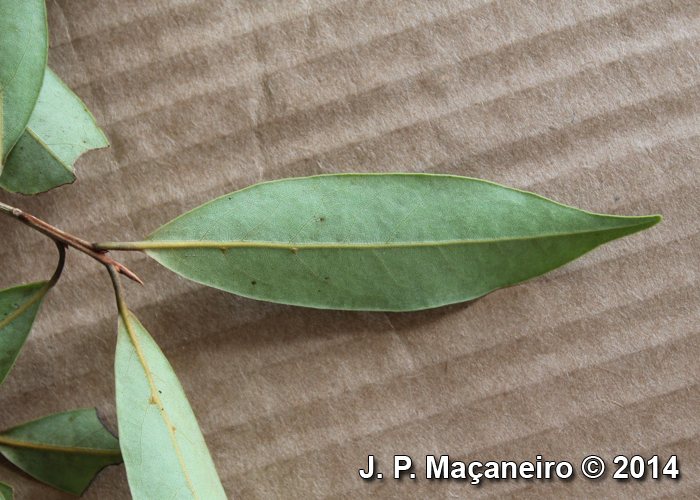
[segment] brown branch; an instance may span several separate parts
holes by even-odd
[[[17,208],[12,207],[0,202],[0,212],[4,213],[18,220],[28,226],[42,233],[55,241],[74,248],[88,255],[109,268],[111,266],[120,273],[139,283],[143,284],[143,282],[138,276],[121,264],[106,256],[106,251],[97,249],[94,244],[65,232]]]

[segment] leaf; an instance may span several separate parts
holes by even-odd
[[[11,487],[5,483],[1,482],[0,483],[0,500],[13,500],[13,491]]]
[[[25,194],[35,194],[75,180],[73,164],[78,157],[90,149],[107,147],[109,143],[92,116],[81,100],[47,67],[44,80],[38,100],[24,132],[8,156],[0,178],[0,186],[11,192],[19,192]]]
[[[127,319],[120,317],[115,366],[116,376],[116,395],[120,440],[131,493],[134,500],[185,499],[213,500],[226,498],[199,427],[182,388],[168,361],[148,333],[133,315],[128,313]]]
[[[472,178],[419,174],[345,174],[283,180],[255,185],[207,203],[164,225],[143,242],[103,244],[102,248],[142,249],[166,267],[197,282],[256,299],[320,308],[403,311],[423,309],[473,299],[501,287],[512,285],[549,272],[609,241],[649,228],[661,220],[660,216],[624,217],[592,214],[553,202],[537,195]]]
[[[104,428],[94,408],[69,411],[47,416],[40,419],[19,425],[0,434],[0,453],[17,466],[34,477],[59,489],[78,495],[84,491],[98,472],[108,465],[122,463],[118,440]]]
[[[14,287],[0,291],[0,385],[4,381],[15,362],[18,355],[30,332],[46,293],[50,287],[47,281]]]
[[[59,260],[55,272],[49,281],[18,286],[0,291],[0,386],[5,380],[30,332],[40,307],[46,294],[59,281],[65,262],[65,247],[61,242],[56,242],[59,253]]]
[[[22,134],[30,118],[42,86],[48,51],[48,36],[46,20],[46,9],[44,0],[1,0],[0,6],[0,172],[10,151]]]

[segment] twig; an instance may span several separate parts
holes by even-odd
[[[0,212],[16,219],[28,226],[42,233],[55,241],[74,248],[88,255],[108,267],[112,266],[120,273],[139,283],[143,284],[143,282],[137,275],[121,264],[106,256],[106,250],[97,249],[94,244],[65,232],[23,211],[0,202]]]

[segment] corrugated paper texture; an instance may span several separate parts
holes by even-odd
[[[607,245],[546,276],[466,303],[418,313],[392,314],[319,311],[247,300],[185,281],[137,253],[117,256],[147,282],[145,286],[126,283],[129,304],[168,356],[190,398],[230,499],[372,498],[659,499],[697,498],[700,486],[700,349],[698,277],[700,250],[700,8],[698,0],[606,1],[496,1],[170,0],[48,0],[52,69],[83,98],[111,141],[112,149],[89,153],[77,162],[78,182],[36,197],[2,195],[2,199],[67,231],[95,241],[138,240],[183,212],[220,195],[266,180],[335,172],[432,172],[477,177],[529,191],[593,212],[627,215],[663,214],[662,225]],[[63,278],[47,299],[28,342],[0,393],[0,428],[59,411],[96,405],[109,428],[116,431],[113,361],[116,337],[116,308],[107,274],[89,258],[71,251]],[[607,459],[610,471],[602,481],[585,480],[578,468],[573,481],[512,480],[473,485],[464,480],[426,481],[425,455],[449,455],[451,460],[566,460],[577,466],[590,453]],[[1,287],[49,278],[56,262],[53,244],[13,220],[0,219]],[[612,458],[617,455],[678,456],[681,480],[613,481]],[[357,473],[373,453],[387,478],[395,454],[412,455],[417,479],[363,481]],[[0,478],[14,485],[20,500],[73,498],[31,480],[0,458]],[[97,477],[85,499],[128,499],[124,467],[110,467]]]

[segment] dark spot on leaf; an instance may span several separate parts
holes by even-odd
[[[619,201],[620,200],[620,196],[615,196],[614,199],[615,201]]]
[[[162,391],[161,390],[157,391],[160,393],[158,394],[162,394]]]
[[[326,277],[323,279],[328,280],[329,280],[329,277]]]
[[[251,283],[252,285],[256,285],[257,282],[256,281],[252,281]]]
[[[320,222],[324,222],[325,221],[325,217],[320,217],[319,220]]]

